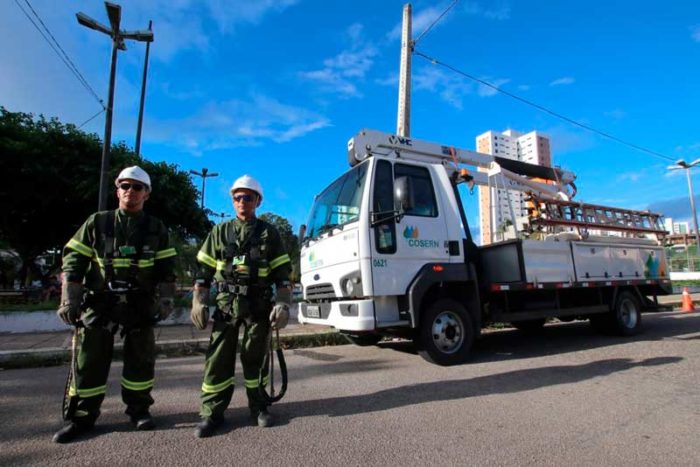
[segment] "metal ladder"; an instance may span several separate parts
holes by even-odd
[[[558,227],[567,227],[575,229],[581,234],[585,236],[590,230],[615,231],[627,233],[631,235],[640,234],[654,234],[660,240],[668,233],[663,226],[663,215],[647,211],[638,211],[570,201],[543,199],[531,194],[527,197],[530,231],[556,232]]]

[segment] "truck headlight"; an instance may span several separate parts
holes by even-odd
[[[343,279],[341,283],[342,288],[344,296],[349,297],[357,297],[362,296],[362,289],[361,278],[358,276]]]

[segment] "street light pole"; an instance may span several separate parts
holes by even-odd
[[[147,77],[149,57],[150,47],[150,42],[147,42],[145,56],[142,83],[139,112],[135,146],[135,151],[138,156],[140,156],[141,138],[143,119],[144,106]],[[152,21],[149,21],[148,31],[152,31]]]
[[[202,182],[201,205],[201,209],[204,209],[204,205],[205,187],[206,178],[210,178],[215,177],[219,175],[218,173],[208,173],[208,168],[203,168],[201,173],[194,170],[189,171],[191,174],[196,175],[202,178]]]
[[[107,180],[109,169],[109,161],[111,142],[111,133],[114,95],[117,55],[117,50],[127,50],[123,39],[128,39],[146,42],[153,42],[153,33],[149,30],[125,31],[120,29],[121,13],[121,7],[115,3],[104,2],[111,27],[106,26],[85,14],[81,12],[76,13],[77,20],[81,25],[108,35],[112,40],[112,51],[108,97],[108,103],[106,111],[105,128],[101,165],[100,180],[98,199],[98,210],[105,210],[107,203]]]
[[[700,164],[700,159],[697,159],[690,163],[687,163],[681,159],[675,162],[676,164],[667,168],[671,170],[685,169],[686,173],[692,214],[696,243],[696,257],[700,251],[700,233],[698,230],[697,216],[693,191],[690,170],[693,167]]]

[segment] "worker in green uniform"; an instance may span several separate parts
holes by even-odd
[[[153,429],[154,423],[148,409],[154,403],[150,393],[154,383],[155,345],[153,326],[156,321],[166,318],[172,311],[175,291],[175,249],[169,246],[168,231],[161,221],[143,211],[143,207],[151,192],[150,176],[138,166],[123,169],[116,180],[119,208],[113,211],[102,211],[91,215],[64,248],[62,298],[57,314],[67,324],[79,327],[79,347],[76,372],[68,394],[77,401],[66,425],[53,436],[54,442],[67,443],[93,428],[106,392],[106,385],[113,353],[114,335],[120,329],[124,341],[121,386],[122,398],[127,407],[126,413],[137,430]]]
[[[198,329],[205,329],[209,319],[209,291],[213,280],[217,287],[216,307],[213,317],[213,329],[206,357],[204,378],[201,390],[201,423],[197,426],[195,434],[199,438],[211,436],[224,421],[223,414],[233,396],[236,352],[240,326],[244,327],[240,355],[251,418],[259,427],[273,426],[274,420],[268,409],[268,403],[259,393],[259,380],[266,384],[266,375],[260,376],[263,359],[268,349],[270,329],[281,329],[287,325],[291,298],[289,279],[291,268],[290,258],[284,248],[277,230],[270,224],[256,217],[255,213],[263,198],[263,191],[258,181],[245,174],[236,180],[230,189],[237,218],[215,226],[196,256],[201,265],[193,292],[192,320]]]

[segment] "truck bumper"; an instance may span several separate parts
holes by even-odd
[[[314,324],[330,326],[342,331],[374,331],[376,327],[375,322],[374,305],[372,300],[350,300],[346,301],[337,301],[329,303],[315,303],[301,302],[299,305],[298,322],[302,324]]]

